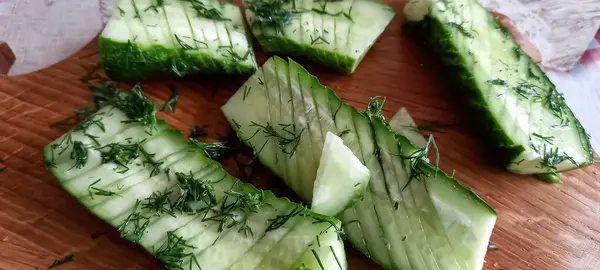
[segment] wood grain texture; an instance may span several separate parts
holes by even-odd
[[[353,75],[336,75],[305,61],[300,61],[325,84],[334,89],[345,100],[360,109],[365,108],[370,96],[387,96],[384,114],[389,118],[402,106],[406,106],[418,123],[435,120],[454,125],[434,134],[441,152],[441,167],[449,173],[455,168],[457,178],[473,189],[498,212],[498,221],[491,240],[498,248],[487,253],[485,269],[600,269],[600,165],[564,173],[564,183],[557,185],[546,184],[531,177],[513,175],[496,166],[494,153],[487,148],[472,127],[472,119],[439,66],[439,62],[426,51],[421,43],[401,33],[402,17],[397,16]],[[41,149],[67,130],[48,126],[72,114],[89,99],[89,92],[78,79],[87,72],[85,68],[98,63],[97,44],[93,43],[67,60],[51,67],[28,75],[13,77],[0,76],[0,155],[7,169],[0,173],[0,269],[15,270],[45,269],[55,260],[71,253],[75,255],[75,262],[61,266],[60,270],[77,269],[162,269],[141,247],[119,238],[118,232],[95,217],[63,190],[46,170],[42,161]],[[174,127],[187,131],[194,125],[208,125],[211,138],[221,134],[233,134],[219,109],[244,81],[227,78],[197,77],[174,82],[181,95],[175,114],[160,114]],[[145,91],[153,100],[162,101],[169,99],[168,82],[150,82],[142,84]],[[349,269],[381,269],[359,253],[348,248]],[[260,187],[272,189],[280,195],[290,194],[281,182],[267,176],[249,180]],[[392,2],[394,10],[401,10],[402,2]],[[267,58],[257,53],[261,64]]]

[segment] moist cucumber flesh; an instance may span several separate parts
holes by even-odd
[[[346,73],[352,73],[370,48],[389,23],[395,14],[392,8],[378,1],[370,0],[315,1],[309,0],[283,1],[279,0],[245,0],[244,4],[246,9],[246,17],[251,30],[265,51],[295,55],[306,56],[319,63]]]
[[[370,177],[370,172],[344,143],[341,138],[329,132],[327,135],[316,177],[313,192],[313,196],[311,204],[311,209],[316,212],[324,215],[333,216],[337,216],[346,209],[351,207],[361,198],[367,187]]]
[[[457,249],[469,249],[464,246],[474,245],[475,246],[483,246],[487,244],[486,239],[491,237],[486,235],[491,233],[494,225],[494,219],[482,219],[474,214],[486,209],[471,209],[471,207],[478,207],[478,204],[467,204],[463,202],[463,194],[458,198],[453,198],[448,190],[460,188],[455,181],[449,181],[447,177],[439,175],[441,177],[425,179],[425,185],[435,208],[440,217],[442,223],[450,238],[449,239]],[[407,110],[403,106],[394,116],[390,122],[390,127],[395,131],[409,139],[416,146],[422,148],[427,148],[428,142],[418,131],[415,124]],[[457,232],[469,232],[469,228],[474,228],[475,232],[470,235],[465,233],[464,239],[452,239],[451,237],[462,234]],[[483,266],[481,261],[475,261],[471,260],[466,262],[476,269],[481,269]],[[474,258],[483,257],[485,250],[481,249],[479,250],[473,250]],[[464,196],[474,196],[468,193]],[[429,173],[435,173],[433,170]]]
[[[226,172],[219,163],[207,157],[202,149],[188,142],[180,132],[169,128],[163,121],[149,121],[157,126],[138,123],[136,119],[154,118],[155,108],[143,117],[113,107],[102,120],[105,134],[98,130],[99,145],[84,144],[84,150],[65,159],[50,155],[44,155],[45,161],[60,184],[96,215],[118,229],[123,237],[142,246],[169,268],[184,269],[226,269],[230,268],[255,269],[288,269],[296,265],[314,265],[315,258],[305,256],[305,251],[322,239],[327,239],[328,249],[315,249],[315,254],[330,266],[333,249],[344,270],[346,263],[342,240],[337,237],[342,223],[334,218],[317,214],[300,205],[242,182]],[[71,171],[84,170],[83,174],[73,172],[73,176],[57,172],[57,168],[70,168],[66,165],[88,156],[90,162],[94,155],[103,163],[92,168],[74,167]],[[139,108],[144,104],[138,104],[134,101],[124,109]],[[74,148],[73,141],[65,141],[63,147]],[[53,149],[51,143],[43,150],[49,154]],[[117,161],[128,166],[125,171],[123,165],[115,165]],[[84,132],[95,132],[89,126]],[[140,92],[124,93],[132,96]],[[113,146],[110,153],[107,146]],[[72,133],[80,132],[75,128]],[[167,251],[171,256],[165,257]]]
[[[421,134],[418,128],[408,111],[405,107],[401,107],[395,115],[391,119],[389,123],[390,127],[396,132],[405,137],[412,143],[416,146],[421,148],[425,148],[428,144],[428,140]]]
[[[441,54],[454,69],[459,71],[463,83],[478,114],[484,116],[480,121],[485,122],[486,130],[506,160],[508,171],[521,174],[537,174],[554,173],[586,166],[593,163],[593,153],[586,132],[566,104],[564,99],[541,69],[521,49],[499,22],[474,0],[464,0],[448,2],[442,2],[430,0],[418,0],[409,2],[404,11],[407,19],[416,31],[430,41],[432,48]]]
[[[370,171],[371,179],[363,199],[341,214],[347,237],[355,247],[381,265],[389,269],[476,269],[481,268],[497,213],[471,191],[440,171],[423,161],[425,150],[413,145],[404,137],[394,132],[382,118],[380,103],[371,101],[368,113],[361,113],[341,100],[332,90],[322,85],[303,68],[292,60],[288,60],[288,69],[291,89],[298,83],[303,99],[292,99],[293,106],[284,101],[285,108],[293,111],[294,124],[314,127],[313,132],[288,134],[273,119],[281,118],[258,107],[264,106],[264,99],[244,99],[244,85],[221,109],[243,141],[252,146],[263,163],[281,177],[290,173],[276,173],[294,168],[288,164],[294,160],[282,154],[282,148],[274,148],[276,153],[257,150],[256,144],[244,139],[247,135],[262,131],[256,125],[264,125],[268,118],[273,128],[266,141],[290,143],[292,138],[306,136],[310,141],[311,151],[322,151],[324,144],[322,132],[329,132],[340,135],[344,143]],[[259,76],[253,77],[250,84],[262,78],[275,77],[281,68],[276,69],[271,66],[281,65],[282,59],[268,59]],[[312,186],[315,178],[301,178],[295,174],[296,185],[291,188],[298,194],[307,194],[298,188]],[[274,91],[263,87],[252,90],[252,95],[261,96]],[[273,158],[275,154],[286,158],[287,164]],[[297,107],[304,107],[306,113],[298,115]],[[269,99],[268,107],[278,107]],[[323,157],[319,154],[314,154],[318,161]],[[279,91],[289,91],[285,85]],[[300,180],[311,184],[300,185]]]
[[[214,74],[250,75],[256,68],[255,57],[244,27],[241,12],[238,7],[230,3],[208,0],[185,1],[181,0],[120,0],[111,18],[99,39],[101,60],[108,75],[115,79],[138,80],[169,76],[184,76],[197,73]]]

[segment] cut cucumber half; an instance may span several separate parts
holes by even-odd
[[[404,11],[409,24],[417,35],[421,35],[431,44],[431,49],[442,55],[445,63],[458,73],[460,80],[473,108],[489,138],[497,148],[497,153],[505,159],[507,170],[519,174],[545,174],[554,175],[558,172],[584,167],[593,163],[593,153],[588,136],[565,102],[563,97],[544,73],[523,51],[501,24],[475,0],[440,1],[432,0],[416,0],[408,2]],[[551,177],[547,175],[541,178],[555,181],[557,177]]]
[[[370,177],[370,172],[344,143],[342,139],[329,131],[326,136],[325,143],[323,147],[323,151],[318,169],[314,187],[311,209],[316,212],[324,215],[333,216],[337,216],[346,209],[352,207],[357,201],[361,199],[368,185]]]
[[[346,73],[352,73],[356,68],[367,52],[395,15],[393,9],[377,0],[350,0],[328,1],[298,0],[287,1],[281,0],[245,0],[246,17],[252,32],[265,51],[301,56],[305,56],[319,63]]]
[[[405,107],[401,107],[395,115],[391,119],[389,123],[392,129],[408,139],[412,143],[416,146],[423,148],[427,147],[428,141],[419,130],[418,127],[411,116],[408,111]]]
[[[136,80],[153,79],[170,76],[184,76],[197,73],[212,74],[250,75],[256,70],[256,63],[250,40],[247,35],[240,9],[234,4],[218,0],[120,0],[111,18],[99,38],[101,61],[108,76],[115,80]]]
[[[341,229],[341,222],[334,218],[318,214],[284,198],[277,198],[272,192],[260,190],[229,175],[219,163],[209,158],[201,147],[187,141],[181,132],[169,128],[164,121],[155,119],[156,105],[142,95],[140,88],[121,93],[117,102],[103,109],[44,149],[44,161],[62,186],[94,214],[119,230],[122,237],[139,244],[164,264],[167,269],[315,269],[315,265],[323,265],[330,269],[346,269],[346,260],[342,241],[338,234]]]
[[[496,212],[470,190],[425,161],[426,150],[415,146],[404,137],[393,131],[381,115],[382,104],[372,99],[366,113],[361,113],[341,100],[332,90],[320,84],[318,80],[294,61],[272,57],[250,79],[222,108],[226,117],[242,141],[254,149],[260,161],[270,168],[305,201],[309,202],[318,188],[315,183],[319,162],[329,158],[324,150],[328,133],[337,134],[351,151],[370,172],[370,179],[362,200],[357,200],[354,206],[344,211],[341,216],[347,237],[356,248],[387,269],[481,269],[496,216]],[[285,92],[301,98],[264,98],[274,96],[283,96]],[[279,84],[271,83],[272,78],[280,78]],[[313,159],[299,159],[300,155],[313,157]]]

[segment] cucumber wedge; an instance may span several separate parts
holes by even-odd
[[[389,123],[390,126],[393,130],[401,135],[406,137],[410,142],[419,147],[424,148],[428,145],[428,141],[420,132],[416,124],[405,107],[401,107],[395,115],[391,119]]]
[[[169,76],[184,76],[197,73],[212,74],[250,75],[256,70],[256,63],[250,40],[246,35],[246,30],[240,9],[234,4],[218,0],[120,0],[112,16],[99,38],[101,61],[108,76],[115,80],[135,80],[152,79]]]
[[[417,34],[422,35],[430,44],[432,49],[442,55],[446,64],[457,70],[466,93],[470,98],[475,114],[483,117],[481,121],[501,156],[505,158],[507,170],[520,174],[545,174],[554,175],[559,172],[587,166],[593,163],[593,152],[586,132],[566,104],[564,99],[541,69],[525,54],[503,26],[475,0],[440,1],[430,0],[417,0],[408,2],[404,10],[407,19]],[[557,178],[545,176],[545,180]]]
[[[50,171],[67,191],[97,216],[119,230],[124,238],[139,244],[170,269],[346,269],[347,265],[342,241],[338,234],[342,223],[337,219],[315,213],[284,198],[277,198],[272,192],[260,190],[229,175],[219,163],[209,158],[197,144],[188,143],[181,132],[168,127],[164,121],[155,119],[156,105],[135,88],[132,92],[123,92],[111,103],[44,149],[44,159]],[[327,268],[318,268],[320,264]]]
[[[311,210],[318,213],[330,216],[337,216],[346,209],[352,207],[357,201],[361,199],[368,185],[370,177],[370,172],[344,143],[342,139],[329,131],[326,136],[314,186],[313,196],[311,206]]]
[[[308,57],[314,61],[346,73],[352,73],[356,68],[367,52],[395,15],[392,8],[376,0],[350,0],[328,1],[300,0],[245,0],[246,16],[252,32],[265,51]]]
[[[349,241],[359,250],[387,269],[481,269],[489,240],[496,218],[496,212],[473,192],[425,161],[427,150],[414,146],[404,137],[393,131],[381,115],[382,103],[372,100],[366,113],[361,113],[341,100],[332,90],[320,84],[319,80],[293,61],[272,57],[249,80],[222,108],[226,117],[242,141],[253,148],[261,161],[278,175],[302,198],[308,202],[312,198],[319,161],[327,156],[322,155],[328,133],[339,134],[343,142],[370,172],[370,181],[363,197],[341,215]],[[290,93],[301,98],[265,99],[274,91],[279,94]],[[280,78],[282,83],[276,84],[268,83],[273,78]],[[347,196],[341,192],[339,200]],[[313,159],[298,158],[302,155]]]

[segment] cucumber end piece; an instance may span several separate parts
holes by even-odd
[[[323,215],[337,216],[346,209],[353,206],[357,201],[361,199],[368,185],[370,178],[370,172],[344,143],[342,139],[328,131],[325,141],[313,191],[312,210]]]

